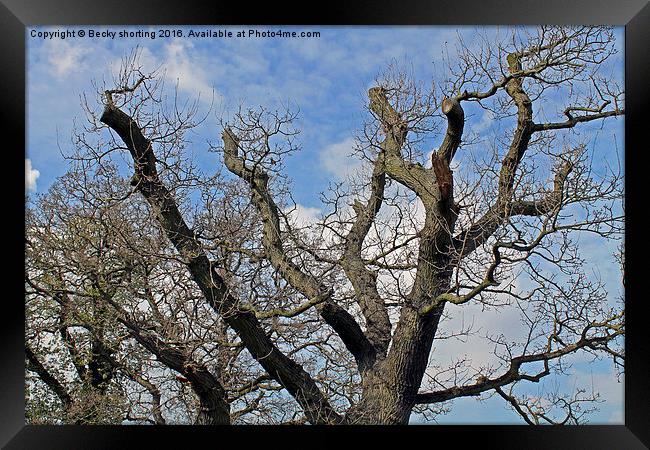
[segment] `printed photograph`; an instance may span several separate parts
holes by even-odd
[[[198,425],[484,425],[623,424],[625,347],[624,212],[624,27],[597,26],[27,26],[26,31],[25,270],[25,424]]]

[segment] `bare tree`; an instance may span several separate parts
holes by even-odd
[[[29,392],[32,406],[50,396],[47,421],[80,422],[407,424],[413,411],[436,415],[450,408],[449,400],[492,393],[501,397],[527,423],[580,423],[599,398],[587,390],[531,397],[517,389],[566,370],[565,361],[575,353],[609,356],[622,371],[624,310],[586,270],[577,236],[592,232],[604,239],[621,239],[624,221],[621,169],[594,169],[593,151],[580,134],[582,124],[624,115],[623,90],[600,69],[614,52],[614,33],[607,27],[539,27],[535,32],[513,30],[502,41],[459,42],[457,56],[448,60],[447,76],[426,90],[398,67],[390,69],[369,89],[368,121],[359,133],[355,153],[364,163],[362,172],[323,196],[328,213],[313,225],[295,221],[290,183],[282,175],[282,160],[300,148],[291,110],[242,109],[221,124],[221,143],[212,148],[224,161],[216,173],[205,174],[187,157],[188,132],[205,118],[197,118],[197,105],[168,100],[158,78],[139,66],[137,51],[126,58],[113,86],[99,90],[103,107],[100,116],[86,105],[90,126],[77,134],[72,170],[27,212],[28,373],[36,375]],[[441,323],[471,304],[519,310],[522,340],[496,334],[486,336],[494,344],[496,364],[477,367],[464,359],[447,366],[436,360],[432,345],[472,331],[465,328],[451,334],[442,331]],[[493,123],[504,123],[490,143],[465,125],[465,106],[480,105]],[[87,414],[89,402],[79,392],[91,392],[103,409],[84,422],[75,408]],[[547,108],[551,94],[562,102],[560,120]],[[430,153],[424,145],[442,128],[442,142]],[[48,362],[45,353],[55,350],[64,356]]]

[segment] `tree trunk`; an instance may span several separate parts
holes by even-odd
[[[416,308],[403,308],[399,324],[395,332],[401,338],[394,341],[387,358],[377,364],[375,368],[367,373],[362,382],[363,393],[360,402],[346,414],[346,424],[407,424],[426,368],[432,344],[444,306],[442,303],[433,312],[422,317]]]
[[[445,198],[444,209],[439,206],[436,211],[437,215],[429,213],[421,234],[419,256],[424,262],[419,265],[412,290],[405,300],[392,340],[392,345],[386,358],[380,361],[376,365],[362,380],[362,399],[346,416],[346,423],[367,424],[408,424],[411,412],[427,366],[432,345],[444,308],[445,302],[434,303],[435,298],[449,289],[453,270],[452,270],[450,249],[455,217],[450,207],[454,199]],[[434,304],[428,312],[423,313],[423,306]],[[444,219],[445,226],[440,226],[440,218]]]
[[[199,411],[195,423],[197,425],[226,425],[230,424],[230,410],[229,405],[226,400],[226,394],[223,388],[216,378],[203,366],[188,364],[185,368],[184,374],[187,378],[199,400]]]

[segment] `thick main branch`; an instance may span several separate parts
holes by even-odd
[[[385,356],[391,337],[391,325],[386,307],[377,289],[377,275],[366,267],[361,255],[363,243],[381,207],[383,200],[386,177],[384,166],[384,153],[380,153],[375,162],[371,182],[371,191],[368,201],[364,204],[358,201],[354,203],[353,208],[356,214],[355,220],[345,239],[345,250],[340,262],[355,291],[356,298],[366,321],[366,334],[379,355]]]
[[[222,315],[225,321],[236,331],[251,354],[278,383],[285,387],[301,406],[311,423],[329,423],[337,420],[338,416],[307,372],[299,365],[280,351],[274,344],[252,312],[240,311],[237,307],[237,301],[229,292],[226,284],[199,244],[194,234],[186,224],[171,193],[164,185],[158,176],[151,142],[145,138],[136,122],[129,116],[112,104],[107,104],[100,120],[117,133],[128,148],[134,161],[136,189],[146,198],[162,228],[183,259],[194,280],[213,309]]]
[[[25,355],[27,359],[27,368],[37,374],[42,381],[54,392],[61,401],[65,408],[69,407],[72,402],[72,398],[70,395],[60,382],[39,360],[35,354],[27,344],[25,347]]]
[[[331,297],[331,291],[313,276],[302,271],[287,255],[284,249],[280,233],[280,221],[277,207],[269,191],[268,182],[268,175],[257,166],[254,170],[246,166],[244,159],[239,154],[239,140],[230,129],[226,128],[222,134],[224,145],[224,162],[230,171],[248,183],[252,193],[252,202],[261,214],[263,222],[263,244],[266,256],[273,266],[289,284],[315,304],[320,315],[337,333],[345,345],[355,358],[361,370],[371,365],[375,358],[375,350],[354,318],[346,311],[335,303]]]

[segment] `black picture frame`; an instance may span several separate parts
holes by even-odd
[[[244,2],[159,1],[145,0],[126,2],[111,0],[84,2],[80,0],[0,0],[0,52],[2,56],[0,125],[3,129],[4,154],[9,182],[4,189],[3,245],[5,252],[5,289],[1,308],[2,325],[0,329],[3,363],[0,372],[0,443],[8,449],[29,448],[65,449],[84,448],[114,448],[186,446],[197,439],[205,439],[211,446],[280,444],[311,445],[318,434],[318,444],[329,446],[338,445],[343,435],[358,434],[362,440],[393,438],[405,443],[416,444],[411,439],[424,439],[422,445],[441,445],[443,439],[450,439],[456,448],[579,449],[641,449],[650,447],[650,395],[645,331],[647,327],[642,282],[643,258],[643,197],[647,192],[640,155],[648,148],[645,126],[649,99],[650,57],[646,46],[650,41],[650,5],[647,0],[614,1],[596,0],[458,0],[439,2],[329,2],[310,7],[305,3],[288,6],[271,2],[253,6]],[[340,427],[326,429],[319,427],[233,427],[225,428],[181,426],[162,427],[114,426],[26,426],[24,416],[24,304],[21,300],[23,267],[14,261],[22,261],[23,242],[16,237],[24,235],[24,180],[20,177],[25,139],[25,87],[25,28],[36,25],[236,24],[348,24],[359,25],[426,24],[453,25],[480,24],[575,24],[579,23],[625,25],[625,53],[626,115],[625,119],[626,231],[626,273],[625,278],[627,321],[626,344],[625,425],[552,427],[495,426]]]

